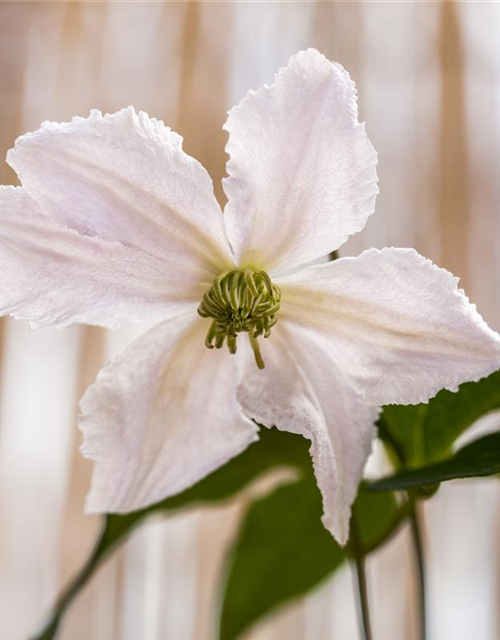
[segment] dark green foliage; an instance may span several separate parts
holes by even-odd
[[[391,491],[425,486],[455,479],[486,476],[500,473],[500,431],[483,437],[467,445],[450,458],[441,462],[418,468],[404,471],[377,481],[370,486],[371,491]]]
[[[462,384],[456,394],[444,389],[426,404],[411,406],[390,405],[385,407],[379,421],[379,436],[393,451],[400,467],[405,468],[419,467],[445,459],[450,455],[452,445],[459,436],[478,419],[490,411],[500,408],[500,370],[477,382],[473,382]]]

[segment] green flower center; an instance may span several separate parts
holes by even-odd
[[[230,353],[237,353],[237,333],[248,332],[257,365],[261,369],[265,367],[256,338],[262,336],[268,339],[272,328],[277,323],[281,297],[281,291],[278,286],[274,285],[266,272],[248,269],[236,270],[223,273],[214,279],[211,287],[204,295],[198,309],[198,314],[204,318],[212,318],[212,322],[204,343],[209,348],[222,348],[225,341]]]

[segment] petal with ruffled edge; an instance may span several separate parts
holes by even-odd
[[[204,288],[197,279],[189,279],[189,274],[180,272],[176,280],[172,278],[164,261],[153,255],[136,248],[90,236],[85,236],[46,217],[36,202],[20,187],[0,187],[0,315],[12,315],[17,318],[30,320],[39,325],[66,326],[73,323],[93,324],[114,328],[122,322],[163,320],[191,308],[194,318],[197,304]]]
[[[224,188],[229,200],[225,210],[225,221],[229,237],[237,258],[243,264],[257,265],[271,272],[283,271],[310,262],[338,248],[352,234],[362,229],[373,211],[377,191],[376,154],[366,135],[364,125],[358,123],[355,84],[342,67],[329,61],[315,49],[309,49],[293,56],[288,65],[277,74],[274,84],[252,92],[230,111],[224,128],[230,133],[226,149],[230,157],[227,167],[229,176],[224,182]]]
[[[500,336],[490,329],[457,285],[459,279],[421,256],[413,249],[386,248],[382,250],[370,249],[356,258],[343,258],[327,264],[310,267],[277,281],[283,292],[282,316],[296,323],[313,329],[327,339],[332,356],[342,371],[363,393],[368,402],[376,404],[415,404],[427,401],[443,388],[455,391],[462,382],[477,380],[500,368]]]
[[[156,327],[139,338],[113,363],[100,372],[95,384],[88,389],[81,402],[80,427],[84,434],[83,454],[95,461],[92,487],[86,504],[88,512],[127,512],[141,508],[184,490],[238,454],[257,438],[257,428],[243,413],[236,400],[236,387],[239,381],[239,358],[232,357],[226,350],[208,350],[204,345],[207,321],[184,315]]]
[[[221,210],[214,196],[212,182],[205,169],[195,160],[182,151],[182,138],[159,121],[142,112],[137,114],[131,106],[113,114],[103,115],[94,109],[88,118],[75,117],[68,123],[45,122],[39,130],[20,137],[8,155],[8,161],[17,173],[28,193],[55,219],[83,234],[94,235],[141,249],[159,257],[169,264],[172,278],[181,270],[208,269],[214,274],[231,267],[233,262],[224,229]]]
[[[323,497],[323,524],[342,545],[347,542],[351,504],[355,498],[366,460],[376,433],[374,425],[380,409],[367,406],[357,392],[342,375],[332,358],[328,354],[322,339],[280,321],[269,338],[261,347],[266,366],[261,372],[249,364],[238,392],[238,399],[247,414],[258,422],[268,426],[275,425],[281,430],[301,434],[311,441],[311,453],[317,481]]]

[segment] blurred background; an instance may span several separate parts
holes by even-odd
[[[354,255],[371,246],[411,246],[461,277],[463,286],[493,328],[500,330],[500,250],[497,245],[500,228],[500,4],[439,2],[0,2],[0,145],[2,158],[20,133],[38,128],[43,119],[64,121],[95,108],[111,112],[130,104],[162,119],[185,138],[185,150],[209,168],[218,197],[225,164],[223,123],[228,109],[249,90],[272,81],[273,75],[298,50],[312,45],[347,68],[358,85],[360,115],[379,154],[380,195],[376,214],[341,253]],[[77,453],[81,438],[76,426],[77,401],[104,363],[119,353],[141,330],[125,328],[113,333],[86,327],[31,332],[26,323],[3,319],[0,328],[0,639],[23,639],[37,629],[58,591],[85,559],[98,533],[99,518],[83,516],[83,502],[90,482],[91,464]],[[242,498],[222,508],[190,512],[168,520],[154,520],[139,531],[109,560],[70,610],[61,637],[67,640],[210,640],[213,636],[220,570],[246,498]],[[425,520],[429,567],[430,637],[441,640],[492,640],[500,637],[500,490],[498,480],[447,483],[426,507]],[[246,636],[252,640],[349,640],[358,638],[350,572],[346,568],[310,596],[265,621]],[[375,639],[415,639],[412,558],[405,530],[369,562]],[[6,164],[0,164],[0,183],[16,183],[16,177]]]

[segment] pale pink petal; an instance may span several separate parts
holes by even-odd
[[[373,210],[377,191],[376,154],[366,135],[364,125],[358,123],[355,84],[342,67],[329,61],[315,49],[309,49],[293,56],[288,65],[277,74],[274,84],[249,93],[230,113],[225,128],[230,134],[226,149],[230,156],[224,188],[229,200],[225,210],[225,220],[228,234],[237,258],[243,264],[257,265],[270,271],[283,271],[314,260],[336,249],[352,234],[362,229]]]
[[[39,325],[65,326],[74,323],[86,323],[116,328],[121,322],[162,320],[191,308],[194,318],[198,301],[203,292],[203,285],[181,273],[176,279],[171,276],[168,266],[163,260],[145,251],[119,243],[82,235],[46,217],[38,205],[22,188],[0,187],[0,315],[12,315],[17,318],[30,320]]]
[[[321,340],[302,330],[299,331],[282,320],[273,330],[271,337],[263,343],[261,348],[266,366],[262,371],[249,364],[238,392],[238,398],[248,416],[267,426],[275,425],[281,430],[301,434],[311,441],[311,453],[318,485],[323,495],[324,525],[342,545],[347,541],[351,505],[355,498],[365,463],[371,449],[371,443],[376,433],[374,425],[378,414],[378,408],[367,406],[357,392],[342,375]]]
[[[45,122],[39,130],[20,137],[8,155],[8,159],[29,194],[56,220],[83,233],[139,248],[167,261],[174,276],[177,271],[203,270],[218,273],[233,263],[224,229],[221,211],[214,196],[210,177],[201,165],[182,151],[182,139],[161,122],[129,107],[112,115],[103,115],[94,109],[88,118],[75,117],[71,122],[62,124]]]
[[[83,454],[95,461],[91,492],[87,500],[87,511],[92,512],[127,512],[141,508],[184,490],[238,454],[257,438],[257,428],[243,413],[236,400],[236,387],[239,381],[238,358],[233,357],[225,350],[209,350],[203,345],[208,322],[195,319],[189,314],[159,325],[134,342],[123,355],[99,374],[97,382],[88,389],[81,402],[80,427],[84,433]]]
[[[481,379],[500,367],[500,336],[490,329],[457,285],[458,280],[447,271],[439,268],[412,249],[370,249],[356,258],[347,258],[308,268],[277,281],[283,292],[282,316],[302,326],[312,328],[328,340],[332,356],[342,371],[364,394],[367,401],[376,404],[413,404],[425,402],[443,388],[455,391],[462,382]]]

